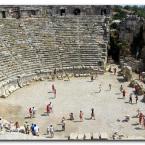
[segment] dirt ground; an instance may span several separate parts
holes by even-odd
[[[79,133],[106,132],[111,137],[114,132],[118,132],[127,136],[140,136],[145,137],[145,130],[142,126],[138,125],[138,120],[135,116],[137,113],[137,109],[143,110],[141,111],[145,113],[145,105],[141,102],[142,96],[139,96],[138,104],[135,104],[135,97],[133,97],[133,104],[128,104],[129,97],[129,93],[132,92],[132,88],[127,87],[128,82],[123,82],[121,77],[115,75],[107,72],[103,75],[99,75],[92,83],[89,78],[74,78],[69,81],[60,80],[50,81],[47,80],[39,82],[35,82],[29,86],[22,88],[11,94],[8,98],[4,99],[0,98],[0,116],[8,120],[18,121],[22,125],[27,120],[30,124],[35,123],[39,126],[40,130],[40,135],[46,138],[46,129],[48,125],[53,124],[55,130],[55,136],[62,138],[66,137],[73,132]],[[60,131],[61,127],[59,124],[63,115],[67,120],[69,117],[69,113],[74,112],[74,121],[66,120],[66,131]],[[31,119],[27,118],[28,114],[28,108],[33,106],[37,109],[36,118]],[[53,112],[49,116],[45,116],[46,106],[51,101],[53,105]],[[124,99],[122,99],[122,95],[120,92],[120,87],[121,83],[127,91],[127,97]],[[54,84],[57,91],[57,95],[55,99],[51,92],[50,94],[52,84]],[[91,108],[94,108],[95,112],[95,120],[90,120]],[[84,114],[84,121],[82,122],[79,121],[79,113],[81,109]],[[130,115],[131,118],[129,122],[122,122],[126,115]],[[99,84],[101,84],[102,88],[101,92],[99,94]],[[112,88],[110,92],[109,88],[109,83],[112,84]]]

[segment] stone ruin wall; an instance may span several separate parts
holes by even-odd
[[[26,85],[28,85],[33,81],[42,80],[46,78],[52,79],[52,76],[54,69],[57,69],[58,75],[63,75],[65,76],[64,72],[75,75],[77,74],[81,74],[84,76],[91,73],[94,70],[102,69],[103,70],[107,61],[107,49],[109,38],[109,20],[111,13],[111,8],[108,6],[0,6],[0,43],[0,64],[1,62],[0,71],[0,96],[5,97],[9,95],[16,90]]]
[[[145,21],[143,18],[139,17],[136,15],[128,15],[128,17],[122,20],[120,24],[119,25],[120,30],[119,33],[119,39],[122,41],[127,41],[129,44],[130,47],[132,43],[135,36],[137,36],[140,31],[140,28],[144,25]],[[144,47],[142,50],[141,56],[142,54],[141,58],[144,60],[137,60],[135,58],[128,56],[130,57],[125,58],[120,60],[121,65],[126,64],[124,65],[128,65],[132,67],[133,71],[139,72],[145,70],[145,59],[144,59],[145,54]],[[143,33],[144,34],[144,38],[145,38],[145,34]],[[128,49],[130,49],[129,47]],[[145,29],[144,30],[145,32]]]
[[[81,6],[79,5],[70,5],[72,6],[66,5],[61,5],[55,6],[57,5],[45,6],[39,6],[35,5],[31,6],[19,6],[12,5],[8,6],[0,6],[0,18],[15,18],[20,19],[18,18],[33,17],[40,17],[57,16],[75,15],[101,15],[110,16],[110,15],[112,12],[111,6],[107,5],[106,6],[102,6],[96,5],[98,6],[88,5]]]

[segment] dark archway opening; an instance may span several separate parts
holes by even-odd
[[[65,15],[65,9],[60,9],[60,14],[61,16]]]
[[[4,11],[2,11],[2,18],[6,18],[6,12]]]
[[[106,15],[107,14],[107,10],[105,8],[104,10],[104,14]]]
[[[32,15],[36,15],[36,11],[35,10],[31,10],[31,13]]]
[[[116,63],[118,63],[120,58],[120,48],[118,46],[118,40],[117,42],[118,38],[114,38],[113,36],[110,36],[110,49],[108,49],[108,56],[112,58]]]
[[[74,15],[80,15],[80,10],[81,9],[77,8],[73,11]]]
[[[103,16],[104,12],[101,8],[101,16],[102,14]]]

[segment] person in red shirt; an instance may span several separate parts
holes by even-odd
[[[83,112],[81,110],[80,113],[79,118],[80,116],[80,121],[83,121]]]
[[[32,118],[32,108],[30,106],[29,111],[30,118]]]
[[[48,104],[46,108],[47,114],[48,116],[50,112],[50,104]]]

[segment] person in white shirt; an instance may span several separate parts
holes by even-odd
[[[50,126],[48,124],[47,131],[48,136],[50,133]]]
[[[33,118],[35,118],[36,112],[36,110],[34,106],[32,109],[32,114]]]
[[[39,136],[39,128],[35,123],[34,125],[34,131],[36,136]]]
[[[51,137],[54,137],[54,129],[52,125],[50,125],[50,131]]]

